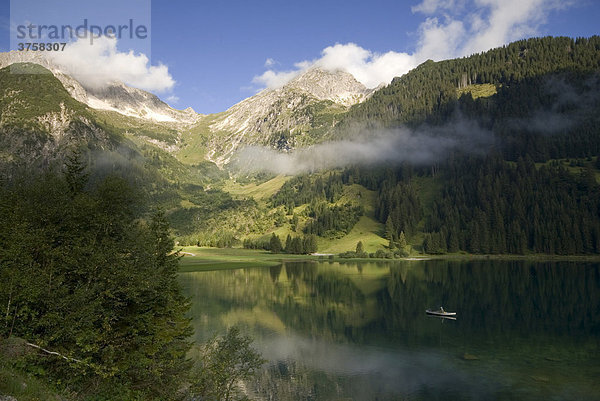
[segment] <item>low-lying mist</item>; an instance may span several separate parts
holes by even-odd
[[[469,153],[483,154],[493,145],[494,139],[492,132],[481,128],[476,122],[463,119],[455,119],[454,121],[442,126],[425,126],[415,129],[404,128],[371,130],[362,132],[349,139],[326,142],[285,153],[263,146],[248,146],[239,151],[230,165],[236,170],[251,173],[259,172],[292,175],[354,165],[400,164],[406,162],[419,165],[440,161],[451,152],[457,150]]]

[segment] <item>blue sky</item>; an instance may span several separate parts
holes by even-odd
[[[343,69],[352,73],[362,82],[370,86],[389,81],[392,76],[404,73],[429,57],[436,60],[470,54],[475,51],[482,51],[523,37],[549,35],[588,36],[599,34],[600,2],[593,0],[442,0],[390,1],[245,1],[233,2],[213,1],[153,0],[151,4],[151,52],[146,48],[140,49],[150,57],[146,65],[142,57],[122,57],[128,49],[124,42],[113,46],[108,41],[102,49],[108,53],[96,60],[94,55],[73,48],[68,62],[80,73],[89,70],[95,73],[104,67],[107,72],[136,86],[151,90],[177,108],[192,107],[200,113],[220,112],[264,87],[278,87],[307,67],[317,65],[329,69]],[[10,47],[9,1],[2,0],[0,4],[0,51],[7,51]],[[112,5],[114,15],[136,14],[135,9],[125,9]],[[17,1],[39,2],[48,11],[55,0],[12,0]],[[104,81],[98,78],[89,85],[102,85]]]

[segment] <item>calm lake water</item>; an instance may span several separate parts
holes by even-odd
[[[492,261],[463,262],[417,261],[379,263],[295,262],[269,268],[254,268],[181,274],[180,279],[188,296],[192,298],[192,315],[197,341],[204,341],[214,333],[224,333],[229,325],[238,324],[255,339],[255,346],[269,362],[255,382],[248,385],[258,399],[282,400],[600,400],[600,265],[589,263],[543,263]],[[456,321],[428,317],[424,310],[441,306],[459,314]]]

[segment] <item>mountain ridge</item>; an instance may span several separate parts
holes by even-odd
[[[52,72],[74,99],[97,111],[110,112],[147,121],[155,126],[158,131],[177,131],[177,143],[187,134],[187,140],[203,142],[199,148],[206,149],[201,157],[223,168],[240,148],[246,145],[263,145],[282,151],[286,151],[318,142],[320,137],[337,123],[339,117],[352,106],[367,100],[377,90],[366,88],[349,73],[340,70],[330,71],[315,67],[309,68],[279,88],[267,88],[254,95],[243,100],[222,112],[210,115],[197,114],[193,109],[175,110],[162,101],[155,95],[116,81],[104,88],[87,88],[74,78],[64,72],[56,62],[39,52],[12,52],[0,53],[0,68],[23,62],[38,64]],[[178,152],[180,148],[151,137],[146,141],[173,152]],[[121,126],[124,132],[128,132],[129,127],[140,125],[134,122],[123,122],[121,118],[108,118]]]
[[[53,60],[40,52],[28,51],[12,51],[0,53],[0,69],[18,63],[32,63],[40,65],[50,71],[63,85],[73,98],[95,109],[114,111],[128,116],[161,122],[167,121],[175,123],[192,124],[202,117],[190,108],[183,110],[175,110],[152,93],[126,85],[116,80],[104,89],[87,88],[74,78],[68,74]]]

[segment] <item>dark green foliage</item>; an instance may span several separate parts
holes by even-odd
[[[411,235],[417,230],[417,226],[423,215],[422,206],[417,191],[411,182],[414,173],[413,168],[407,165],[402,165],[392,168],[354,167],[345,170],[342,174],[342,181],[346,184],[357,183],[371,190],[377,190],[377,202],[375,210],[375,216],[384,226],[384,232],[380,234],[388,239],[392,246],[398,239],[402,231],[407,236]],[[422,168],[417,170],[421,172]]]
[[[4,87],[14,89],[0,99],[0,110],[11,110],[3,116],[4,130],[7,126],[29,129],[38,129],[42,126],[36,122],[36,117],[52,112],[56,113],[61,112],[61,106],[74,111],[83,112],[86,106],[72,98],[62,84],[50,71],[39,65],[27,63],[16,63],[0,70],[0,81]]]
[[[272,205],[276,207],[284,204],[289,214],[292,214],[295,207],[308,203],[307,214],[311,219],[304,228],[304,233],[330,238],[338,238],[347,234],[358,221],[363,212],[362,207],[350,204],[338,205],[332,204],[339,200],[342,194],[344,181],[342,175],[333,172],[326,175],[305,175],[296,177],[286,182],[278,192],[272,197]],[[294,214],[291,220],[292,230],[296,231],[298,224],[298,217]]]
[[[273,233],[268,240],[253,240],[248,238],[243,241],[243,247],[247,249],[261,249],[268,250],[274,253],[281,253],[282,251],[289,254],[310,254],[317,251],[317,237],[313,235],[298,236],[294,237],[288,234],[285,243],[285,247],[283,247],[279,236]]]
[[[307,235],[303,237],[292,237],[288,235],[289,242],[287,239],[286,244],[285,252],[291,254],[309,254],[313,253],[317,251],[317,241],[315,235]]]
[[[215,227],[207,226],[211,219],[223,212],[230,210],[241,209],[256,206],[255,200],[234,200],[229,193],[215,189],[205,191],[202,188],[189,191],[189,201],[195,205],[189,208],[177,208],[168,215],[169,220],[173,226],[177,227],[177,234],[184,235],[192,234],[199,231],[207,231]]]
[[[274,233],[273,233],[270,240],[270,249],[272,253],[280,253],[282,250],[282,244],[280,238]]]
[[[249,238],[245,238],[242,244],[245,249],[261,249],[270,251],[271,247],[270,238],[268,239],[262,239],[254,240]]]
[[[361,258],[368,258],[369,256],[367,252],[365,252],[364,247],[362,241],[359,241],[356,246],[356,250],[355,253],[356,257]]]
[[[308,216],[314,219],[308,223],[304,229],[304,233],[313,234],[323,237],[332,238],[338,238],[348,234],[363,214],[363,208],[360,206],[356,206],[349,204],[329,206],[324,202],[312,202],[308,209]]]
[[[475,253],[507,253],[522,254],[529,251],[538,253],[567,254],[600,253],[600,189],[590,168],[583,169],[579,174],[574,174],[559,166],[544,166],[537,168],[531,159],[519,159],[516,165],[511,165],[497,157],[454,162],[452,169],[448,169],[442,196],[435,201],[430,215],[426,222],[425,229],[432,233],[426,236],[423,246],[427,253],[443,253],[447,249],[452,252],[460,249]]]
[[[401,231],[411,236],[415,230],[418,223],[422,217],[422,210],[419,198],[413,186],[409,184],[401,183],[396,183],[390,179],[383,182],[378,193],[378,205],[376,213],[380,222],[385,222],[386,233],[386,238],[391,241],[395,241],[399,238]]]
[[[398,243],[398,248],[402,250],[407,246],[407,243],[405,235],[403,231],[401,231],[399,236]]]
[[[305,235],[303,239],[303,243],[304,253],[309,254],[315,253],[317,250],[317,239],[315,235]]]
[[[272,201],[273,208],[283,204],[291,215],[294,208],[298,206],[312,202],[316,200],[325,200],[331,203],[337,202],[342,193],[343,187],[342,178],[339,174],[331,173],[325,176],[319,175],[315,176],[304,175],[293,178],[286,182],[278,192],[273,196]]]
[[[75,150],[72,154],[68,155],[65,161],[64,175],[69,189],[72,194],[76,194],[82,191],[86,184],[90,173],[85,173],[86,165],[83,161],[83,153],[79,150]]]
[[[146,219],[139,215],[132,188],[120,178],[108,177],[89,193],[55,174],[37,178],[29,171],[26,179],[16,179],[0,187],[0,303],[4,312],[0,328],[0,336],[19,336],[43,347],[82,361],[70,363],[59,358],[32,358],[28,363],[47,375],[59,379],[73,388],[111,395],[109,399],[171,399],[176,393],[187,371],[186,353],[189,347],[187,338],[191,333],[189,322],[185,316],[188,306],[176,280],[178,255],[172,253],[173,244],[164,215],[160,212]]]
[[[593,159],[600,151],[600,79],[600,36],[588,39],[544,38],[521,41],[464,59],[425,63],[377,93],[369,100],[351,110],[344,122],[363,119],[367,125],[384,126],[431,124],[441,125],[457,117],[474,121],[493,135],[495,142],[485,157],[474,157],[460,150],[430,166],[383,168],[349,168],[342,174],[344,183],[357,183],[378,191],[377,218],[384,226],[383,234],[390,242],[390,248],[397,247],[401,231],[409,240],[418,231],[424,232],[423,251],[430,253],[466,251],[476,253],[521,253],[533,252],[567,254],[600,252],[600,203]],[[473,99],[468,92],[457,98],[456,89],[475,84],[495,84],[498,92],[486,98]],[[428,185],[441,187],[428,189],[427,203],[422,205],[412,177],[423,178]],[[567,170],[560,158],[567,158],[571,170]]]
[[[293,237],[291,241],[291,245],[289,249],[286,249],[286,252],[292,254],[303,254],[305,253],[303,245],[303,241],[301,237]]]

